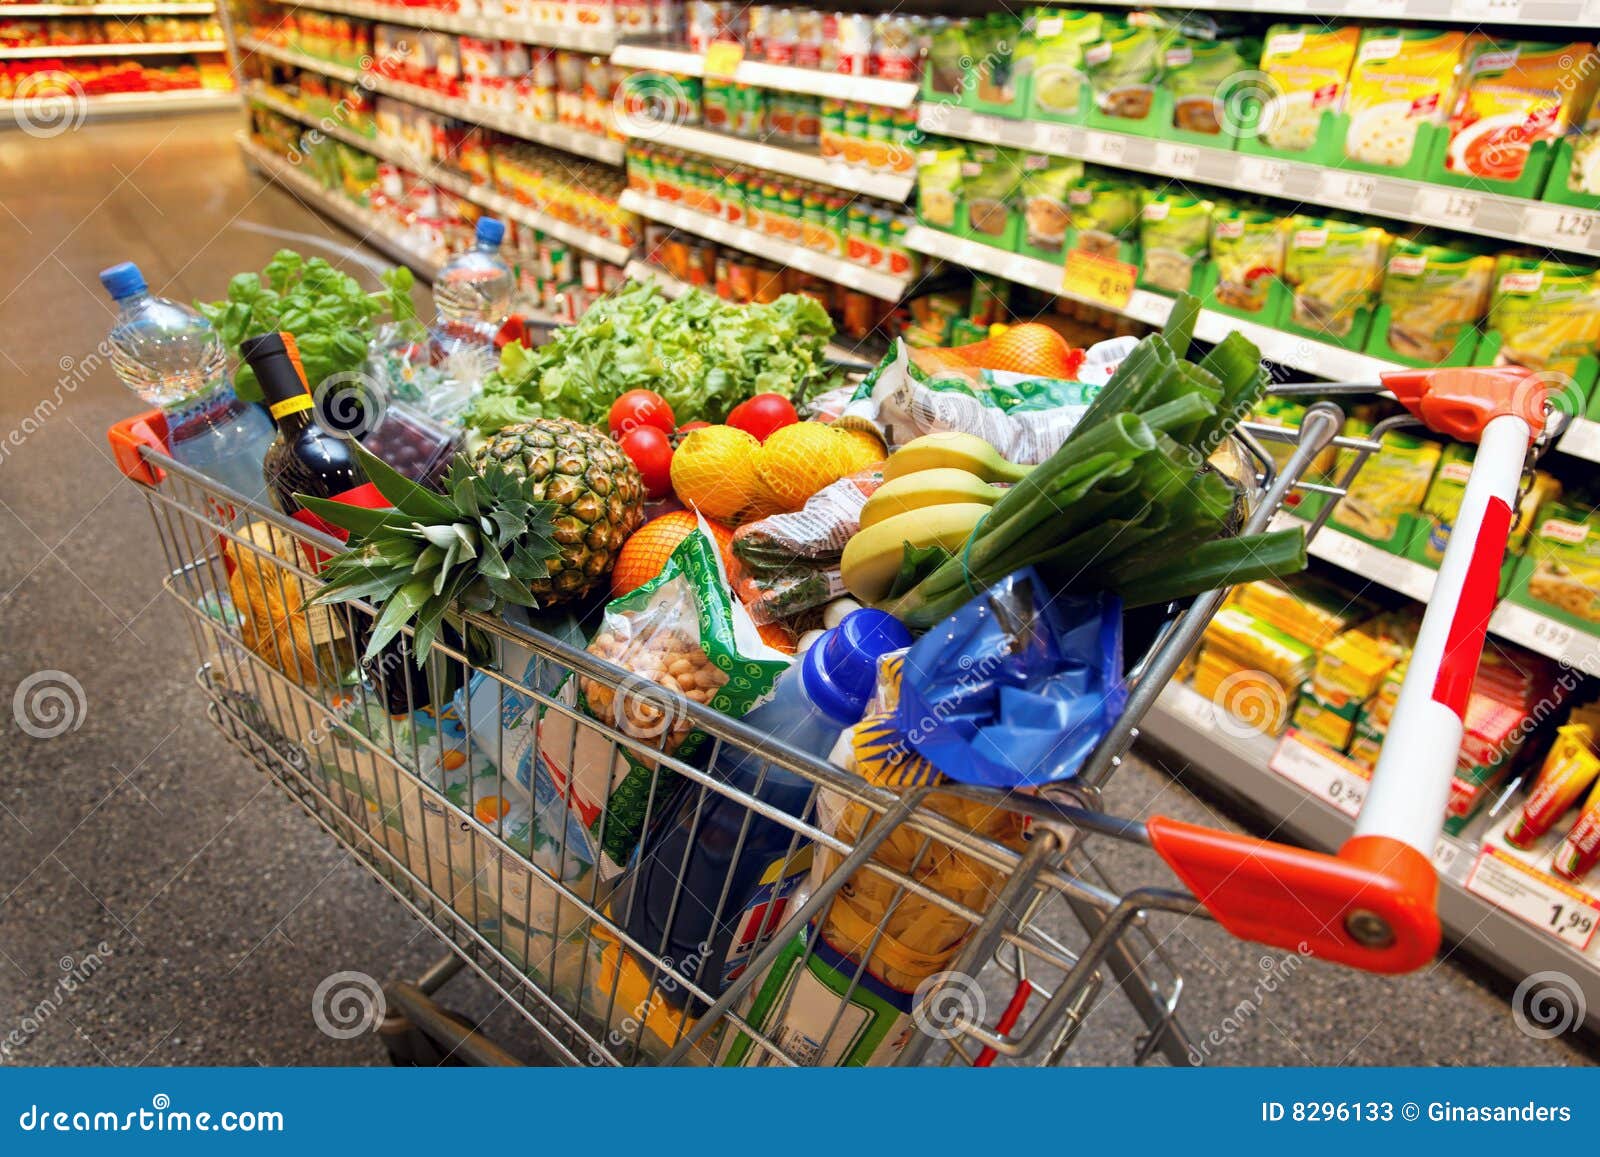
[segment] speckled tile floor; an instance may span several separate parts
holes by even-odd
[[[138,261],[159,293],[185,300],[219,295],[232,272],[259,267],[282,242],[336,252],[351,239],[245,169],[230,138],[240,119],[224,114],[90,124],[50,139],[0,133],[0,541],[0,699],[9,704],[21,680],[42,671],[66,672],[84,690],[73,728],[50,740],[27,737],[6,712],[0,751],[0,1043],[0,1064],[376,1064],[386,1059],[375,1039],[332,1040],[312,1023],[311,992],[332,972],[355,969],[379,977],[414,974],[438,954],[430,935],[205,723],[191,679],[196,659],[176,611],[158,596],[163,567],[143,499],[112,467],[103,432],[134,405],[106,367],[80,371],[112,320],[95,272],[118,259]],[[1589,1063],[1593,1045],[1573,1038],[1538,1041],[1517,1030],[1499,981],[1456,953],[1418,976],[1382,980],[1234,943],[1209,922],[1157,920],[1157,931],[1186,973],[1182,1015],[1193,1037],[1218,1036],[1209,1060],[1220,1064]],[[1114,784],[1111,803],[1125,812],[1233,822],[1183,787],[1183,764],[1134,761]],[[1069,1061],[1128,1063],[1140,1027],[1128,1004],[1113,993],[1090,1013]],[[449,1003],[477,1017],[518,1052],[530,1035],[486,987],[465,976],[446,988]],[[1119,882],[1167,882],[1149,858],[1114,848],[1100,860]],[[103,941],[110,948],[94,974],[40,1018],[40,1002]],[[1270,972],[1282,982],[1258,1000],[1259,979]]]

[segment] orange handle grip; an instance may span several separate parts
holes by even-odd
[[[1351,837],[1335,856],[1179,822],[1156,816],[1146,822],[1151,845],[1223,927],[1236,937],[1388,975],[1411,971],[1433,960],[1442,934],[1436,911],[1437,875],[1429,858],[1398,840],[1379,836]]]
[[[159,485],[165,478],[165,471],[145,461],[139,447],[146,446],[165,454],[169,452],[166,443],[168,431],[165,415],[157,408],[146,412],[113,424],[108,431],[108,439],[114,458],[122,472],[130,479],[153,488]]]

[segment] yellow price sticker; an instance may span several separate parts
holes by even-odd
[[[744,56],[744,46],[740,43],[728,41],[717,41],[708,46],[703,61],[703,76],[730,80],[733,79]]]
[[[1072,249],[1068,254],[1063,268],[1062,292],[1067,295],[1093,302],[1118,311],[1126,307],[1134,290],[1138,269],[1136,265],[1111,259],[1079,249]]]

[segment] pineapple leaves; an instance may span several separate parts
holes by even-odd
[[[453,463],[441,495],[411,482],[357,447],[369,478],[393,507],[376,510],[306,497],[306,509],[352,533],[348,548],[325,567],[322,576],[326,584],[312,602],[323,604],[362,599],[381,609],[364,654],[370,662],[410,624],[414,633],[414,657],[422,667],[452,606],[480,613],[497,613],[508,605],[538,607],[529,585],[549,574],[548,562],[559,555],[552,520],[555,503],[529,500],[530,482],[497,462],[485,462],[479,472],[463,457]]]

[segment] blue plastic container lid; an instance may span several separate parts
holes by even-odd
[[[103,286],[113,299],[119,300],[147,289],[147,283],[139,268],[133,262],[122,262],[100,272],[99,277]]]
[[[859,722],[876,685],[878,659],[887,653],[910,646],[913,639],[907,629],[891,615],[878,610],[862,609],[853,612],[806,651],[800,664],[805,692],[814,705],[831,719],[847,727]]]
[[[506,230],[504,223],[497,219],[490,217],[480,217],[476,225],[476,238],[479,243],[497,247],[502,243]]]

